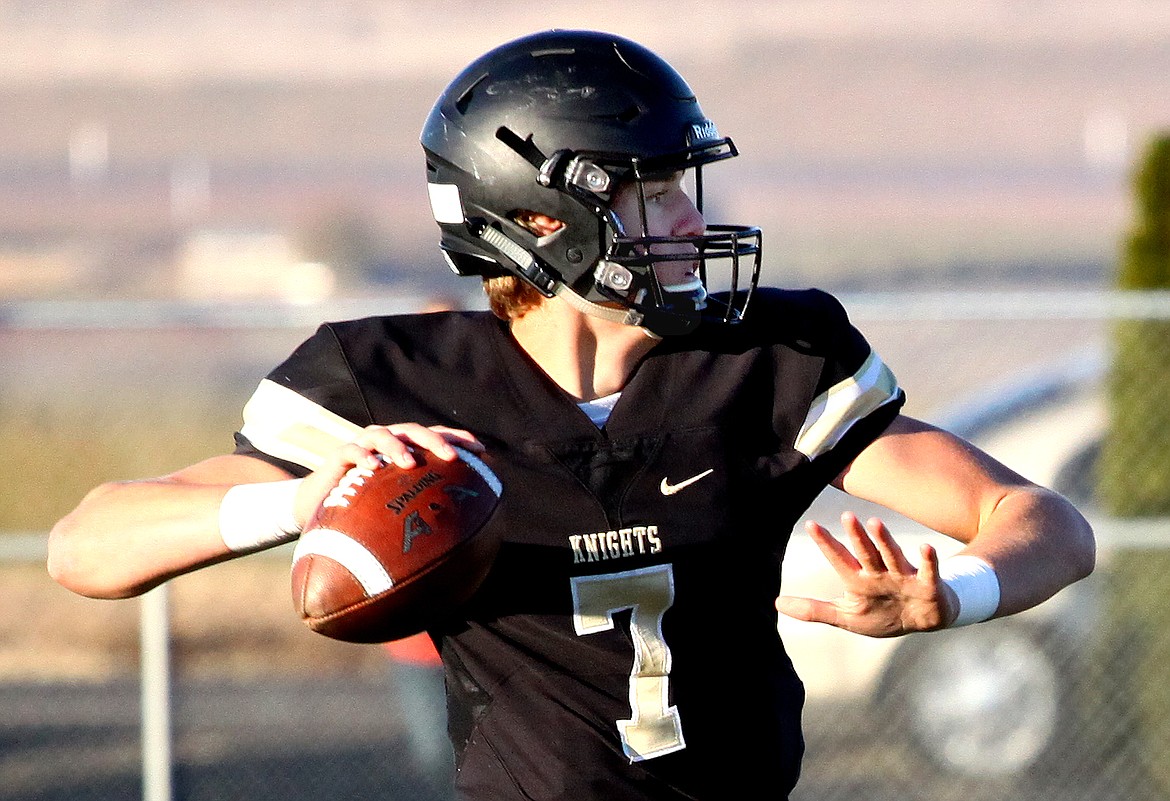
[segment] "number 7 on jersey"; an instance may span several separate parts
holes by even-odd
[[[571,578],[576,633],[582,636],[614,629],[614,613],[631,609],[630,634],[634,649],[629,691],[631,719],[616,721],[625,754],[633,761],[642,761],[685,748],[678,710],[668,704],[671,655],[662,633],[662,620],[675,598],[672,565],[666,564],[624,572]]]

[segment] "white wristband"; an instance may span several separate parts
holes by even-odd
[[[229,489],[222,500],[219,511],[219,526],[221,537],[232,552],[245,552],[258,550],[295,539],[302,532],[294,516],[294,500],[302,479],[292,479],[282,481],[237,485]]]
[[[999,580],[993,568],[984,560],[976,556],[960,554],[944,560],[940,565],[940,579],[954,591],[959,603],[959,612],[951,627],[963,626],[987,620],[997,611],[1000,599]]]

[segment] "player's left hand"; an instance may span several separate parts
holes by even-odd
[[[872,517],[863,525],[854,514],[846,512],[841,519],[852,550],[818,523],[809,521],[805,527],[843,583],[843,595],[830,601],[783,595],[775,601],[778,611],[800,620],[825,623],[853,632],[875,637],[889,637],[942,628],[957,615],[956,598],[940,581],[938,554],[931,545],[922,545],[920,567],[911,564],[882,521]]]

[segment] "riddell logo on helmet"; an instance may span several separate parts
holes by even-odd
[[[709,120],[705,120],[701,123],[696,123],[691,125],[687,143],[692,144],[719,139],[719,135],[715,124]]]

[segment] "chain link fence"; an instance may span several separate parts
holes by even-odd
[[[443,799],[448,790],[431,768],[446,761],[429,736],[441,725],[434,668],[394,661],[382,648],[336,643],[308,632],[292,615],[285,549],[181,577],[141,601],[105,602],[76,598],[44,575],[44,530],[99,481],[162,473],[229,447],[239,412],[255,381],[312,330],[315,320],[369,314],[374,308],[224,311],[149,307],[97,319],[82,306],[9,309],[0,332],[0,430],[7,447],[0,501],[0,529],[34,533],[4,537],[0,576],[11,613],[0,618],[0,801],[172,798],[178,801],[305,801],[322,798]],[[1170,520],[1111,520],[1097,506],[1092,470],[1109,415],[1103,385],[1116,318],[1166,316],[1166,299],[1090,293],[845,296],[853,317],[908,389],[907,413],[956,428],[1026,475],[1070,495],[1095,520],[1102,545],[1097,573],[1036,610],[1005,621],[892,641],[874,641],[796,622],[781,627],[808,688],[806,764],[794,801],[997,799],[1162,799],[1170,796],[1170,691],[1163,680],[1170,649],[1162,587],[1170,559]],[[149,691],[152,649],[149,616],[161,609],[166,630],[162,688],[169,705],[153,709]],[[824,565],[798,537],[784,569],[791,587],[823,581]],[[811,513],[830,523],[843,507],[873,511],[826,492]],[[909,541],[928,534],[896,519],[891,528]]]

